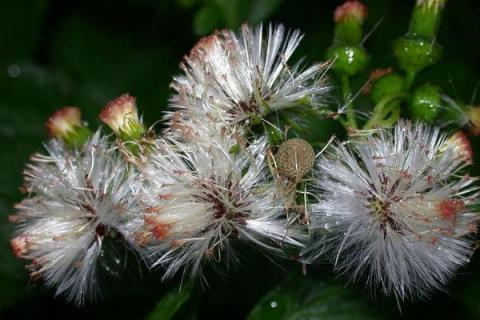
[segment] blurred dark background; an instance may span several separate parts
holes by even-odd
[[[41,149],[41,142],[46,138],[44,124],[49,114],[65,105],[81,106],[85,118],[93,128],[98,125],[97,116],[102,107],[111,99],[127,91],[137,97],[139,107],[147,123],[152,123],[160,118],[171,92],[168,86],[172,75],[178,72],[178,64],[199,37],[219,27],[237,28],[242,22],[280,22],[291,28],[299,28],[306,34],[297,56],[306,56],[307,61],[321,61],[331,41],[333,28],[332,15],[334,8],[343,1],[269,0],[118,0],[114,1],[0,0],[0,249],[0,319],[27,319],[100,318],[133,319],[142,318],[150,312],[171,283],[161,284],[159,274],[143,272],[141,280],[136,271],[120,282],[110,285],[104,300],[80,309],[66,303],[60,298],[53,298],[53,291],[29,281],[21,263],[17,262],[11,252],[7,241],[13,229],[7,223],[7,215],[13,212],[12,205],[21,198],[18,189],[21,184],[23,166],[33,152]],[[442,62],[421,74],[419,81],[429,80],[441,86],[448,95],[468,103],[480,103],[474,96],[480,77],[480,5],[476,0],[452,0],[448,3],[438,39],[445,49]],[[282,269],[258,255],[243,263],[242,269],[213,281],[209,288],[196,292],[189,308],[198,310],[197,319],[243,319],[262,296],[297,267],[293,265]],[[480,318],[480,259],[474,256],[473,262],[450,284],[448,292],[438,293],[430,300],[406,305],[400,314],[393,302],[379,298],[369,302],[387,318]],[[413,1],[365,0],[370,10],[366,29],[372,32],[366,44],[371,57],[369,69],[394,65],[391,43],[406,31]],[[188,317],[182,313],[178,318]]]

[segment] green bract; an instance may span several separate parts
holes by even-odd
[[[414,8],[410,22],[409,31],[409,35],[426,38],[434,38],[438,30],[440,23],[442,10],[447,0],[429,0],[427,1],[418,1],[416,7]]]
[[[361,43],[363,35],[362,32],[362,23],[356,20],[352,19],[347,19],[336,24],[335,31],[335,42],[339,45],[358,45]]]
[[[427,122],[431,122],[435,119],[439,112],[440,108],[441,100],[440,89],[432,84],[427,84],[420,87],[414,91],[409,101],[408,107],[411,115],[413,119],[420,120]]]
[[[92,134],[90,130],[86,127],[82,126],[75,126],[72,131],[70,131],[63,136],[62,139],[66,144],[73,148],[74,147],[82,146],[88,139],[91,135]]]
[[[371,96],[372,102],[376,104],[380,102],[381,99],[393,93],[402,92],[406,90],[406,85],[404,77],[403,77],[396,73],[392,73],[384,76],[378,79],[374,84],[372,89]]]
[[[393,49],[400,68],[409,72],[417,73],[423,69],[436,63],[439,59],[441,55],[442,49],[438,43],[417,38],[403,37],[395,41]]]
[[[357,74],[361,71],[365,69],[368,61],[368,57],[366,52],[362,47],[345,46],[341,47],[336,47],[330,48],[327,52],[327,58],[332,60],[334,62],[333,67],[334,71],[338,73],[343,75],[352,76]]]

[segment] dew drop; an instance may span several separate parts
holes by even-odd
[[[271,308],[276,308],[278,305],[279,304],[275,301],[272,301],[270,304]]]
[[[21,73],[21,67],[16,64],[12,64],[7,67],[7,72],[10,77],[15,78],[19,77]]]

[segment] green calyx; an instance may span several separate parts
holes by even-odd
[[[87,127],[83,126],[73,126],[72,128],[59,138],[71,148],[76,148],[80,147],[85,144],[85,143],[91,135],[93,133]]]
[[[363,48],[359,47],[351,46],[342,46],[338,47],[333,47],[327,50],[327,58],[333,61],[333,70],[339,74],[349,76],[357,75],[360,71],[364,70],[367,65],[368,61],[368,57],[366,52]]]
[[[129,121],[125,123],[124,127],[120,128],[117,134],[118,138],[123,141],[126,148],[134,155],[138,155],[144,147],[144,139],[146,135],[146,130],[142,123],[134,119],[130,119]]]
[[[127,142],[130,141],[136,141],[140,140],[144,136],[146,132],[145,128],[142,123],[133,119],[129,119],[122,128],[121,127],[118,133],[118,137],[122,140]]]
[[[415,90],[409,100],[408,109],[413,119],[428,122],[432,122],[437,116],[440,110],[441,98],[440,89],[436,86],[429,84],[425,84]]]
[[[427,41],[419,38],[411,37],[403,37],[395,41],[393,49],[400,68],[410,73],[416,74],[417,73],[425,68],[434,64],[438,61],[441,55],[442,49],[440,45],[433,41]]]
[[[391,73],[386,75],[385,75],[378,79],[374,84],[372,88],[371,95],[371,99],[374,104],[378,103],[385,97],[392,94],[399,92],[405,92],[407,87],[405,78],[400,75],[396,73]]]
[[[368,9],[362,2],[349,0],[336,8],[334,16],[335,25],[334,42],[334,46],[360,46],[363,38],[362,27],[367,14]]]
[[[445,0],[418,0],[416,6],[413,11],[410,23],[408,34],[411,36],[420,37],[428,39],[435,37],[439,27],[441,19],[441,15],[444,7],[447,1]]]
[[[371,100],[375,105],[371,119],[367,123],[364,127],[364,129],[371,129],[375,127],[390,127],[398,120],[401,110],[401,104],[406,96],[407,86],[406,79],[397,73],[391,73],[383,76],[374,83],[371,94]]]
[[[334,46],[343,46],[345,45],[350,46],[358,46],[361,44],[363,36],[362,27],[363,22],[356,19],[350,18],[352,19],[345,19],[340,21],[336,24],[335,29]]]

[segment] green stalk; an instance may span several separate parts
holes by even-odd
[[[416,75],[415,71],[408,69],[406,72],[406,82],[405,80],[406,85],[406,89],[408,92],[412,86],[414,82]]]
[[[351,100],[351,91],[349,79],[347,75],[342,75],[341,80],[342,86],[343,100],[345,104],[346,108],[346,115],[348,124],[350,128],[356,129],[358,128],[355,117],[354,111],[353,104]]]
[[[387,108],[388,105],[396,100],[402,100],[406,98],[408,94],[401,92],[396,92],[396,93],[386,96],[379,101],[373,110],[373,114],[369,121],[364,125],[363,129],[366,130],[372,129],[378,125],[383,123],[384,118],[387,113],[393,111]],[[386,120],[390,123],[392,120],[390,118]]]

